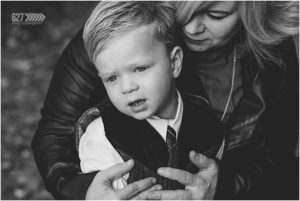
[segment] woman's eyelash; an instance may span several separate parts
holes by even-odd
[[[208,13],[208,15],[210,18],[217,19],[222,19],[228,16],[226,15],[217,15]]]
[[[194,13],[191,17],[189,22],[185,23],[187,24],[193,19],[197,16],[200,15],[205,15],[205,14],[209,16],[210,18],[218,20],[225,18],[231,14],[226,12],[211,11],[207,10],[209,11],[198,11]]]
[[[225,12],[219,11],[207,11],[207,15],[212,18],[217,19],[221,19],[225,18],[231,14],[232,13],[227,12],[223,11]]]

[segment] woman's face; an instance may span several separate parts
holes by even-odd
[[[183,30],[184,40],[186,44],[191,50],[201,52],[214,48],[219,47],[227,43],[235,34],[237,30],[238,15],[237,8],[237,2],[227,1],[218,2],[212,6],[205,10],[196,11],[192,16],[189,22],[183,26]]]

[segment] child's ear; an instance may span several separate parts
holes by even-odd
[[[178,46],[175,46],[171,52],[170,55],[170,59],[173,73],[173,77],[176,78],[179,76],[182,68],[183,53],[182,49]]]

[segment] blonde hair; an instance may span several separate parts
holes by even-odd
[[[287,38],[291,36],[295,35],[299,33],[299,1],[253,1],[249,2],[239,2],[239,10],[240,18],[242,22],[244,30],[244,36],[243,40],[242,49],[244,53],[252,52],[260,64],[264,60],[274,61],[272,62],[281,63],[280,58],[276,55],[274,50],[272,46],[276,45],[280,43]]]
[[[176,37],[175,16],[174,7],[167,2],[160,2],[116,1],[101,1],[95,8],[86,23],[84,28],[83,37],[85,47],[90,58],[94,61],[96,57],[103,49],[111,39],[125,32],[144,25],[150,25],[153,27],[155,38],[165,44],[166,44],[167,50],[171,50],[176,44]]]
[[[176,14],[176,18],[177,22],[181,25],[187,24],[193,17],[193,15],[197,12],[208,9],[212,6],[218,2],[212,1],[176,1],[172,3],[175,8]]]
[[[285,39],[291,36],[299,33],[299,1],[239,1],[238,6],[239,20],[237,24],[239,27],[240,40],[238,45],[241,56],[247,53],[251,52],[260,64],[264,61],[280,62],[280,60],[273,50],[272,46],[277,45]],[[206,1],[194,2],[187,1],[189,2],[174,2],[173,4],[175,8],[177,21],[183,26],[193,18],[193,14],[199,11],[208,9],[218,1]]]

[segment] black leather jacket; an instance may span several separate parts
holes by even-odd
[[[288,40],[276,48],[286,64],[281,66],[269,63],[263,67],[259,66],[250,54],[241,58],[243,95],[234,112],[225,126],[230,132],[226,137],[226,144],[223,159],[218,163],[220,168],[216,199],[299,199],[298,188],[298,163],[295,156],[295,149],[298,141],[299,103],[299,67],[293,43]],[[84,199],[87,190],[96,173],[81,174],[78,156],[75,146],[74,130],[76,122],[85,110],[100,101],[106,94],[101,81],[97,75],[96,69],[88,58],[83,43],[81,30],[70,43],[60,58],[54,73],[42,111],[42,116],[32,142],[32,146],[36,162],[45,184],[47,190],[57,199]],[[181,90],[206,98],[205,92],[200,81],[196,78],[194,73],[186,67],[177,83]],[[188,61],[183,65],[188,67]]]

